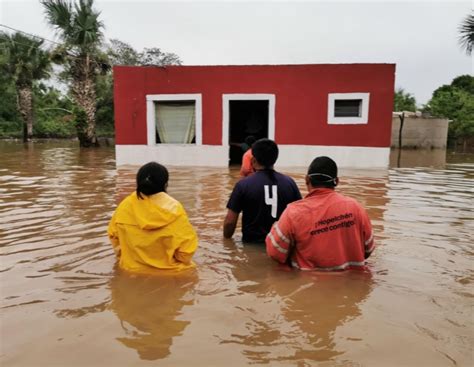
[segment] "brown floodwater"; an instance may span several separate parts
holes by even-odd
[[[441,151],[393,153],[390,170],[342,170],[340,191],[359,200],[367,208],[374,225],[378,247],[368,262],[370,271],[336,273],[300,272],[279,267],[267,257],[262,246],[243,245],[238,234],[234,240],[223,240],[221,227],[229,194],[238,177],[238,168],[170,168],[169,193],[183,203],[199,235],[200,245],[195,257],[198,269],[181,273],[160,273],[155,276],[132,276],[117,269],[113,252],[106,235],[107,224],[118,202],[134,188],[135,166],[116,170],[113,147],[79,151],[75,142],[38,142],[27,145],[0,141],[0,228],[1,324],[0,365],[5,366],[242,366],[247,365],[294,366],[467,366],[473,365],[474,247],[473,192],[474,160],[472,155],[447,154]],[[304,170],[297,168],[280,169],[293,176],[304,194]]]

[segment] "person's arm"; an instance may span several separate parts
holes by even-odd
[[[276,261],[280,263],[285,264],[288,260],[290,254],[290,250],[294,243],[292,233],[289,210],[288,211],[288,207],[282,214],[279,221],[275,222],[266,238],[266,251],[269,256]]]
[[[234,234],[238,219],[239,215],[239,213],[237,213],[230,209],[228,209],[227,214],[224,220],[223,231],[223,236],[226,238],[231,238]]]
[[[364,246],[364,253],[365,259],[369,258],[375,248],[375,244],[372,227],[370,219],[365,209],[361,207],[360,214],[361,212],[362,222],[362,227]]]
[[[294,188],[295,195],[294,193],[295,197],[295,201],[297,200],[301,200],[302,198],[302,197],[301,193],[295,181],[293,180],[292,179]]]
[[[240,171],[240,175],[244,177],[248,176],[253,173],[255,172],[255,171],[252,165],[251,160],[252,157],[251,150],[248,150],[243,156],[242,163]]]
[[[240,212],[242,211],[242,205],[244,197],[241,181],[235,185],[226,207],[228,209],[223,225],[223,236],[226,238],[231,238],[234,234]]]
[[[112,217],[109,223],[108,230],[108,236],[114,250],[116,256],[119,258],[121,253],[120,248],[119,238],[118,235],[118,231],[115,218],[116,216],[116,212],[115,212]]]
[[[187,216],[185,213],[178,221],[176,224],[179,229],[180,230],[176,232],[180,243],[179,247],[175,250],[174,254],[174,258],[178,261],[187,265],[191,264],[192,258],[198,246],[198,237]]]

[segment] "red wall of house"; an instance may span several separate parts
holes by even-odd
[[[255,93],[276,94],[275,127],[275,139],[278,144],[324,145],[343,146],[389,147],[390,143],[395,71],[395,64],[317,64],[311,65],[210,66],[129,67],[125,66],[114,66],[114,88],[116,144],[146,144],[146,94],[189,94],[202,93],[203,144],[222,145],[222,94],[241,93]],[[327,125],[328,93],[350,93],[352,92],[369,92],[370,96],[368,124],[354,125]]]

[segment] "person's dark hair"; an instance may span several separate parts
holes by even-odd
[[[308,174],[310,182],[313,187],[320,187],[333,188],[337,185],[336,180],[338,176],[338,170],[336,162],[330,158],[325,156],[321,156],[314,159],[310,165],[308,169]]]
[[[277,144],[272,140],[264,138],[256,141],[252,146],[252,156],[256,159],[258,163],[266,168],[271,168],[275,163],[278,157],[279,152]]]
[[[149,162],[141,167],[138,171],[136,178],[136,182],[137,186],[136,192],[139,199],[143,199],[142,194],[147,196],[166,191],[166,185],[168,181],[169,177],[168,170],[162,165],[158,163],[154,162]]]
[[[247,144],[250,148],[252,145],[256,140],[256,138],[252,135],[248,136],[244,139],[245,144]]]

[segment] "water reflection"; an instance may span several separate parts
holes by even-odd
[[[446,159],[447,151],[443,149],[392,149],[390,153],[390,166],[399,168],[402,167],[430,167],[443,168],[446,163]]]
[[[267,364],[290,362],[297,360],[304,363],[333,361],[335,357],[344,354],[344,350],[338,350],[335,335],[336,329],[361,315],[361,305],[368,297],[373,286],[371,272],[352,271],[347,273],[314,273],[296,272],[284,266],[274,264],[270,267],[260,245],[246,245],[245,250],[240,252],[235,259],[237,264],[232,267],[232,273],[238,285],[237,295],[244,295],[248,298],[245,306],[237,305],[234,310],[236,318],[245,320],[244,324],[237,327],[225,338],[220,339],[221,344],[241,345],[243,354],[250,363]],[[226,246],[231,248],[236,245],[231,241],[227,241]]]
[[[192,306],[194,302],[192,294],[199,278],[194,270],[171,274],[165,272],[152,276],[135,276],[123,271],[117,270],[110,282],[111,301],[109,307],[118,318],[125,335],[115,338],[126,347],[135,349],[142,360],[156,360],[166,358],[170,353],[170,349],[173,343],[173,339],[181,335],[191,320],[180,319],[182,307]]]

